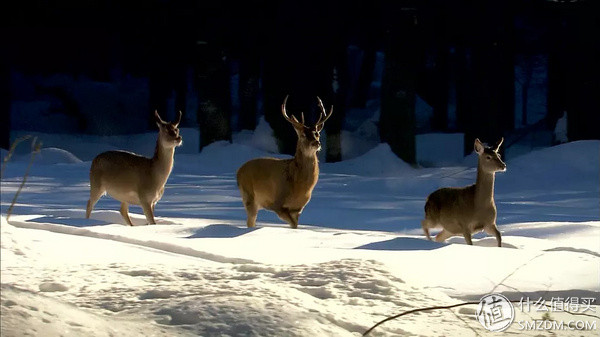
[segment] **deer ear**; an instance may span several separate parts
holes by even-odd
[[[494,147],[494,151],[497,152],[502,144],[503,144],[504,138],[502,137],[496,144]]]
[[[477,154],[481,155],[484,151],[484,146],[478,138],[476,138],[474,144],[474,149]]]

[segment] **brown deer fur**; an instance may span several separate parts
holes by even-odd
[[[128,208],[129,204],[141,205],[144,213],[149,224],[155,224],[154,213],[155,204],[162,198],[164,187],[173,167],[175,147],[180,146],[183,138],[179,135],[178,125],[181,120],[181,111],[176,122],[165,123],[155,111],[155,118],[159,131],[154,157],[149,158],[125,151],[107,151],[96,156],[92,162],[90,173],[90,198],[87,203],[86,218],[89,218],[94,206],[101,196],[107,193],[121,202],[120,212],[127,224],[133,225],[128,214]]]
[[[319,171],[317,152],[321,149],[320,133],[326,120],[330,117],[333,109],[327,115],[320,99],[318,99],[321,110],[321,116],[315,126],[307,127],[304,123],[304,116],[301,123],[293,116],[289,118],[285,110],[286,97],[282,106],[282,114],[293,126],[298,138],[295,156],[289,159],[261,158],[250,160],[240,167],[237,172],[237,182],[247,215],[247,227],[254,227],[258,210],[265,209],[273,211],[283,220],[290,224],[291,228],[297,228],[299,215],[311,198],[312,191],[318,181]]]
[[[485,147],[477,138],[474,145],[475,150],[478,155],[478,167],[476,184],[459,188],[443,188],[435,191],[428,196],[425,207],[425,218],[422,222],[422,227],[427,238],[431,240],[428,229],[442,227],[442,231],[435,237],[436,241],[441,242],[452,236],[463,235],[468,244],[472,245],[471,234],[483,230],[487,233],[495,236],[499,247],[501,246],[501,235],[496,225],[496,208],[494,198],[494,188],[495,172],[506,170],[506,164],[502,161],[498,152],[503,139],[498,142],[493,148]]]

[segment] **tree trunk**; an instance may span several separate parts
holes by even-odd
[[[462,72],[457,90],[457,111],[459,126],[465,133],[465,154],[472,153],[474,138],[480,138],[483,142],[493,143],[514,127],[514,51],[512,31],[513,13],[512,2],[497,1],[477,4],[473,11],[480,14],[473,24],[478,27],[478,31],[473,31],[466,41],[467,47],[459,50],[458,57],[462,58]]]
[[[521,102],[522,100],[521,112],[522,126],[525,127],[528,125],[528,102],[529,88],[531,84],[532,75],[533,69],[533,63],[528,61],[526,65],[525,64],[526,69],[524,69],[525,73],[524,76],[525,76],[524,80],[522,84],[521,93]]]
[[[222,54],[221,49],[216,46],[206,45],[205,44],[202,63],[200,63],[198,85],[199,95],[198,122],[200,130],[200,149],[216,141],[225,140],[230,142],[232,137],[230,124],[231,110],[230,85],[230,74],[228,65]]]
[[[329,79],[328,84],[331,91],[333,99],[330,103],[334,106],[334,112],[332,116],[325,125],[327,137],[326,144],[326,162],[337,162],[342,160],[342,154],[341,131],[345,117],[346,103],[349,79],[346,46],[344,42],[334,44],[329,48],[330,52],[334,53],[333,60],[333,66],[331,70],[332,75]]]
[[[385,64],[382,82],[381,114],[379,124],[381,140],[388,143],[395,154],[408,163],[416,163],[416,151],[415,134],[416,130],[415,105],[417,77],[417,71],[421,57],[417,28],[416,12],[409,10],[404,10],[393,21],[388,33],[388,38],[385,49]]]
[[[240,117],[239,120],[240,129],[254,130],[256,128],[256,124],[258,105],[259,77],[260,73],[260,61],[258,55],[250,50],[242,51],[240,63],[239,80]]]
[[[341,161],[341,151],[340,134],[344,115],[344,108],[346,99],[347,69],[346,40],[344,34],[344,22],[339,21],[346,16],[341,13],[348,5],[341,2],[306,2],[282,1],[279,6],[273,9],[273,13],[266,15],[272,19],[266,37],[268,42],[264,52],[263,79],[265,117],[273,129],[281,152],[291,154],[295,152],[297,137],[289,124],[281,115],[281,104],[286,95],[290,95],[287,108],[288,113],[298,116],[304,111],[307,125],[316,122],[319,113],[316,96],[320,96],[328,110],[331,104],[335,104],[334,113],[325,125],[327,136],[326,156],[328,161]],[[337,73],[337,84],[338,88],[334,90],[334,68]],[[306,20],[311,20],[310,24],[306,26]],[[314,9],[318,3],[319,9]]]
[[[9,69],[4,64],[0,64],[0,133],[0,148],[8,150],[10,147],[10,130],[11,122],[10,117],[11,111],[11,101],[10,78]]]
[[[376,50],[374,44],[367,44],[363,52],[364,52],[361,63],[359,76],[357,82],[356,91],[353,98],[352,102],[352,106],[360,108],[365,108],[368,100],[376,62]]]
[[[597,6],[589,2],[568,4],[569,7],[560,13],[564,15],[561,29],[566,29],[566,40],[561,52],[567,53],[571,61],[566,63],[566,110],[568,114],[567,131],[569,141],[587,139],[600,139],[600,132],[598,128],[600,124],[600,98],[598,94],[600,90],[600,66],[598,62],[600,55],[600,42],[597,35],[600,16]]]

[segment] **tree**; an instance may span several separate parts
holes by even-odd
[[[491,143],[496,141],[508,131],[514,129],[514,50],[513,31],[514,5],[512,1],[492,0],[474,3],[453,19],[464,22],[463,31],[465,38],[457,48],[457,56],[459,64],[459,71],[457,85],[457,117],[459,126],[465,133],[465,154],[471,153],[474,139],[478,138]]]
[[[0,126],[0,148],[8,150],[10,147],[10,116],[11,112],[10,95],[10,78],[8,70],[3,62],[0,66]]]
[[[285,96],[289,94],[288,111],[294,113],[304,112],[307,124],[316,122],[319,111],[317,105],[316,96],[320,97],[326,106],[335,105],[333,116],[326,125],[327,161],[341,161],[341,129],[345,114],[345,110],[347,74],[345,20],[348,16],[342,12],[348,7],[344,2],[305,2],[285,1],[267,10],[265,16],[268,20],[265,26],[273,28],[267,30],[265,37],[263,72],[263,86],[265,117],[273,129],[282,153],[294,154],[296,143],[296,136],[287,123],[281,116],[281,105]],[[304,24],[309,17],[312,22],[308,25]]]
[[[216,141],[222,140],[231,141],[232,136],[230,123],[231,113],[230,77],[229,66],[223,51],[220,47],[209,43],[200,47],[202,58],[199,63],[198,74],[199,109],[197,118],[200,130],[200,149]]]
[[[261,37],[264,33],[264,8],[265,4],[260,1],[254,1],[252,2],[242,2],[236,3],[237,8],[234,12],[232,21],[236,27],[232,38],[234,42],[232,46],[234,57],[239,60],[239,85],[238,89],[240,102],[239,123],[240,129],[255,130],[257,121],[261,59],[261,52],[263,49]]]
[[[423,63],[418,75],[417,92],[420,98],[429,104],[433,110],[433,115],[431,121],[431,129],[437,131],[446,131],[448,128],[448,113],[449,91],[450,86],[449,71],[450,47],[448,38],[448,34],[449,29],[446,17],[450,11],[448,8],[454,5],[443,0],[429,0],[424,2],[420,8],[421,14],[419,18],[421,34],[423,42]]]
[[[414,2],[408,1],[389,3],[388,11],[390,16],[385,21],[388,25],[388,30],[385,48],[385,64],[382,83],[381,112],[379,126],[381,140],[388,143],[395,154],[408,163],[416,163],[415,124],[415,107],[417,76],[421,57],[421,47],[419,41],[417,12]]]
[[[351,103],[352,107],[365,108],[368,101],[376,63],[377,52],[382,46],[381,36],[383,31],[381,19],[381,1],[361,1],[358,6],[353,10],[356,14],[352,16],[352,20],[356,23],[357,30],[353,32],[356,36],[358,47],[362,50],[363,54],[360,64],[360,68],[355,90],[354,90]]]
[[[596,2],[577,2],[573,3],[562,3],[552,4],[550,8],[553,14],[554,44],[549,57],[549,70],[548,107],[553,125],[565,110],[568,114],[567,130],[569,140],[590,139],[600,139],[600,133],[597,128],[600,123],[600,98],[598,94],[600,90],[600,67],[597,61],[600,57],[600,43],[597,38],[598,26],[600,16]]]

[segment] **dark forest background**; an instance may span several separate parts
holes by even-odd
[[[15,73],[36,77],[64,74],[109,83],[121,82],[123,78],[144,78],[145,103],[137,106],[120,103],[117,113],[125,115],[138,113],[145,119],[137,131],[154,130],[151,111],[167,111],[169,102],[187,115],[194,114],[201,134],[200,147],[218,140],[230,140],[235,129],[255,129],[259,115],[264,115],[278,139],[281,152],[293,153],[296,138],[280,115],[280,106],[286,94],[291,94],[288,104],[289,111],[304,111],[310,121],[317,116],[316,96],[335,106],[334,115],[326,125],[327,161],[341,161],[340,134],[348,109],[364,108],[373,94],[371,87],[378,53],[384,55],[383,76],[377,98],[380,102],[379,135],[405,161],[415,163],[415,103],[418,96],[433,109],[427,132],[460,132],[465,134],[465,153],[470,153],[475,136],[491,143],[503,136],[509,140],[516,139],[533,128],[552,130],[564,111],[568,112],[568,139],[600,139],[600,10],[596,1],[496,0],[474,1],[461,0],[277,1],[188,1],[160,0],[106,1],[18,1],[3,10],[1,89],[1,114],[0,147],[7,148],[10,140],[11,104],[24,96],[14,81]],[[60,86],[37,85],[33,96],[50,96],[59,103],[54,111],[75,119],[77,131],[83,133],[111,133],[111,125],[97,126],[104,113],[99,102],[96,119],[90,121],[74,93]],[[515,83],[520,83],[521,102],[525,102],[537,55],[543,55],[546,76],[545,118],[538,123],[528,123],[527,104],[521,104],[521,111],[515,111]],[[185,104],[191,90],[198,97],[197,111],[189,111]],[[456,124],[450,125],[448,113],[450,103],[456,106]],[[520,116],[521,126],[515,124],[515,114]],[[231,79],[234,74],[238,79],[234,88]],[[523,73],[516,78],[515,66]]]

